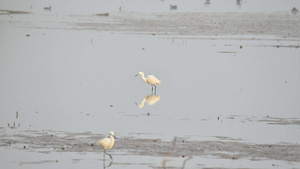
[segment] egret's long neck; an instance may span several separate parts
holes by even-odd
[[[147,83],[147,80],[144,76],[144,74],[142,74],[141,77],[144,82]]]
[[[114,141],[114,136],[110,135],[111,141],[113,144],[115,140]]]
[[[138,104],[139,109],[140,108],[143,108],[144,106],[145,100],[146,102],[146,97],[144,97],[140,104]]]

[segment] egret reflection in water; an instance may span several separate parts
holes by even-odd
[[[160,95],[152,94],[148,95],[147,95],[141,100],[140,104],[138,104],[136,103],[139,108],[143,108],[144,107],[144,103],[147,102],[147,104],[151,106],[153,105],[160,100],[161,96],[160,98]]]
[[[107,165],[105,164],[105,160],[103,160],[103,169],[110,167],[112,165],[113,161],[109,161],[111,162]]]

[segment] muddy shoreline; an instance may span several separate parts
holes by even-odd
[[[192,141],[185,138],[175,137],[174,140],[166,141],[159,139],[139,139],[131,137],[122,137],[117,140],[113,149],[108,151],[115,156],[119,154],[150,156],[163,157],[167,156],[174,157],[200,157],[211,156],[223,159],[229,159],[236,160],[240,159],[261,160],[281,160],[293,162],[300,162],[300,145],[298,144],[285,143],[271,144],[260,144],[252,143],[241,140],[236,140],[229,138],[219,137],[220,140],[206,141]],[[73,152],[77,153],[88,152],[102,152],[102,150],[95,146],[95,140],[104,137],[103,135],[93,134],[89,132],[79,133],[44,131],[31,131],[29,130],[12,135],[1,133],[0,147],[37,152],[45,154],[53,152]]]
[[[268,35],[279,36],[283,38],[290,37],[300,39],[300,17],[286,13],[271,13],[267,14],[261,13],[192,13],[185,12],[187,13],[181,13],[142,15],[138,15],[139,17],[131,14],[123,15],[118,14],[112,17],[111,16],[113,23],[107,23],[100,18],[93,18],[96,19],[93,23],[88,22],[80,23],[70,23],[70,25],[77,27],[80,29],[102,31],[130,32],[146,34],[152,33],[152,35],[211,35],[215,36],[222,35],[261,35],[265,36]]]
[[[126,12],[119,13],[113,12],[115,13],[109,13],[105,16],[91,15],[38,15],[33,13],[26,16],[32,18],[23,24],[14,17],[10,17],[15,13],[10,13],[3,17],[7,17],[5,20],[11,24],[19,27],[35,29],[53,29],[76,30],[86,30],[135,34],[164,35],[215,36],[229,35],[234,36],[248,35],[253,36],[257,35],[262,36],[276,36],[283,39],[300,40],[300,17],[297,15],[293,15],[289,12],[265,13],[249,13],[227,12],[214,13],[198,12],[163,13],[154,13],[150,14]]]

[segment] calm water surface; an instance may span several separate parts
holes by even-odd
[[[175,136],[216,136],[223,135],[257,141],[277,142],[284,141],[298,142],[299,137],[293,134],[286,137],[281,137],[281,133],[273,130],[274,126],[265,125],[266,132],[260,127],[265,123],[253,124],[245,119],[253,116],[258,118],[267,117],[299,118],[299,107],[298,102],[300,98],[299,85],[300,61],[298,49],[252,46],[255,41],[249,40],[238,41],[228,40],[191,39],[187,38],[180,39],[159,37],[105,34],[91,33],[84,31],[67,31],[49,30],[44,34],[38,30],[34,30],[36,34],[29,37],[22,35],[15,41],[9,41],[4,44],[10,47],[13,43],[18,50],[3,48],[1,56],[1,91],[2,95],[1,100],[2,123],[4,128],[8,123],[20,123],[20,129],[45,129],[69,131],[88,131],[104,133],[108,130],[113,130],[121,134],[138,133],[150,133],[161,135],[167,138]],[[150,72],[161,80],[162,84],[157,86],[157,94],[161,98],[153,106],[146,103],[143,108],[139,108],[136,103],[140,104],[144,97],[151,95],[151,86],[145,84],[139,77],[133,77],[138,71],[144,71],[147,76]],[[297,131],[298,127],[288,125],[279,127],[288,131],[293,128]],[[261,137],[267,134],[271,136],[278,135],[278,140],[271,137]],[[246,128],[254,130],[250,133],[245,132]],[[5,35],[7,40],[12,39],[9,35]],[[278,43],[273,41],[265,43]],[[229,118],[233,115],[238,117]]]

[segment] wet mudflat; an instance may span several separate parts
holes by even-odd
[[[176,161],[180,163],[183,162],[183,169],[186,162],[192,168],[199,166],[209,169],[211,164],[213,169],[221,164],[226,166],[226,160],[232,161],[229,163],[236,163],[240,165],[247,163],[248,168],[257,165],[265,168],[270,168],[276,166],[288,166],[292,167],[300,162],[299,154],[300,146],[297,144],[282,143],[278,144],[259,144],[251,143],[241,140],[235,140],[231,138],[219,137],[215,140],[205,141],[191,141],[187,138],[175,138],[170,141],[166,141],[159,139],[139,139],[132,137],[123,137],[118,140],[111,154],[113,159],[117,159],[123,156],[131,157],[130,162],[122,160],[111,160],[107,155],[107,162],[116,165],[116,168],[127,166],[136,166],[138,164],[145,167],[164,168],[181,168],[179,164],[173,163]],[[93,159],[93,163],[97,163],[97,165],[105,165],[105,161],[99,159],[102,155],[102,151],[94,145],[94,140],[104,136],[87,132],[83,133],[72,133],[49,131],[24,131],[11,136],[1,133],[1,146],[3,152],[9,151],[16,152],[12,155],[8,152],[8,157],[13,159],[14,163],[32,168],[38,168],[42,165],[46,168],[51,168],[53,165],[47,166],[48,163],[53,163],[58,166],[66,162],[66,158],[54,157],[44,157],[43,160],[31,159],[21,156],[21,161],[14,161],[19,158],[18,152],[22,151],[28,153],[39,153],[45,155],[50,154],[59,154],[62,156],[72,153],[76,153],[75,157],[71,158],[72,163],[80,163],[86,159],[80,156],[89,154],[88,157]],[[225,162],[209,162],[206,165],[206,158],[225,160]],[[156,158],[155,162],[146,161],[150,158]],[[135,161],[137,155],[140,159]],[[265,165],[266,161],[268,165]],[[7,162],[2,163],[7,164]]]
[[[235,1],[231,4],[220,1],[208,1],[188,3],[162,1],[152,2],[124,1],[114,4],[92,1],[90,6],[79,1],[70,4],[66,1],[25,4],[21,1],[17,7],[10,3],[1,2],[0,27],[1,42],[0,53],[0,139],[1,165],[7,168],[140,168],[300,168],[300,104],[300,51],[300,15],[290,10],[295,6],[299,9],[297,2],[276,0],[271,8],[265,9],[257,5],[258,1]],[[106,136],[109,131],[114,131],[118,138],[113,149],[107,152],[112,155],[113,161],[107,156],[103,159],[102,150],[95,146],[95,142]],[[162,84],[157,86],[156,94],[151,92],[151,86],[147,85],[138,77],[134,77],[141,70],[147,75],[152,74],[161,80]],[[265,1],[258,2],[266,5]]]

